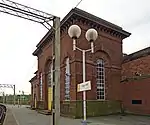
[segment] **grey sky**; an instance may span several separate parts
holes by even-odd
[[[1,13],[0,14],[0,80],[2,84],[16,84],[17,88],[17,94],[19,90],[23,90],[26,92],[30,92],[30,85],[28,81],[32,77],[34,72],[36,71],[37,65],[36,57],[32,57],[32,52],[36,49],[36,45],[40,40],[46,33],[47,29],[41,25],[33,22],[16,17]],[[123,52],[128,53],[128,54],[144,48],[150,46],[150,35],[148,34],[150,31],[150,0],[83,0],[81,4],[77,7],[86,11],[106,20],[116,24],[122,27],[126,30],[132,33],[132,35],[124,41],[123,46]],[[13,0],[13,1],[35,8],[61,17],[61,19],[81,0]],[[12,92],[11,88],[6,90],[8,91]]]

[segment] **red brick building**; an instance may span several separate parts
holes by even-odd
[[[33,108],[37,108],[37,104],[36,106],[37,102],[38,100],[39,102],[39,84],[37,76],[37,72],[36,70],[35,75],[29,82],[31,83],[31,96],[32,94],[31,99],[31,107]]]
[[[71,25],[76,24],[80,26],[82,30],[82,33],[80,37],[77,42],[77,46],[83,49],[87,49],[90,48],[90,45],[85,38],[85,32],[90,28],[95,28],[98,32],[98,39],[94,42],[95,48],[94,54],[90,53],[86,53],[86,81],[90,80],[92,84],[92,90],[87,92],[87,116],[95,116],[103,114],[109,114],[116,113],[120,112],[120,102],[122,98],[121,93],[121,86],[120,82],[121,78],[121,66],[123,57],[122,48],[122,40],[125,38],[130,36],[130,33],[126,32],[120,27],[79,9],[74,8],[65,16],[61,22],[61,81],[60,86],[61,90],[61,114],[66,115],[71,115],[75,117],[81,117],[82,113],[82,93],[77,93],[77,84],[82,82],[82,57],[81,52],[72,50],[72,40],[68,34],[68,29]],[[40,100],[38,106],[44,109],[48,109],[48,85],[51,84],[51,76],[52,46],[53,36],[50,30],[42,39],[37,45],[37,49],[33,53],[34,56],[37,56],[38,60],[38,67],[37,78],[39,83],[40,89]]]
[[[122,83],[121,81],[122,87],[122,98],[124,106],[126,110],[133,113],[144,114],[150,114],[150,103],[149,94],[150,83],[149,85],[150,79],[150,47],[144,49],[126,56],[124,58],[122,68]]]

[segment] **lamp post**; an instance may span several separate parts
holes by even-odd
[[[91,43],[91,48],[86,50],[80,48],[76,46],[76,40],[80,37],[81,33],[81,30],[79,26],[77,25],[73,25],[69,27],[68,32],[69,36],[73,39],[73,51],[77,50],[76,49],[82,52],[83,69],[83,83],[87,82],[86,81],[86,77],[85,79],[86,74],[85,67],[86,63],[85,60],[85,56],[86,52],[92,51],[90,52],[94,53],[94,41],[97,39],[98,35],[97,31],[96,30],[92,28],[87,30],[86,34],[85,35],[86,39]],[[86,91],[83,91],[83,116],[84,116],[83,120],[82,124],[83,122],[83,125],[87,125],[86,118]]]
[[[13,85],[14,93],[14,107],[15,105],[16,101],[16,97],[15,90],[16,92],[15,88],[15,85]]]
[[[19,103],[21,107],[21,91],[19,89]]]
[[[22,93],[22,100],[23,102],[22,102],[24,106],[24,92],[23,90]]]

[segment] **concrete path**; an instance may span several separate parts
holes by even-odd
[[[4,125],[51,125],[51,116],[49,115],[47,116],[40,114],[33,110],[26,108],[26,106],[22,106],[18,108],[17,106],[9,106],[11,105],[7,106],[9,110],[8,111],[7,116],[8,116],[6,121],[9,121],[9,124],[7,122],[7,124],[5,123]],[[136,116],[123,116],[125,117],[117,116],[101,116],[103,117],[93,118],[89,118],[88,121],[88,125],[150,125],[150,117]],[[73,119],[61,117],[60,120],[60,125],[81,125],[81,119]]]
[[[17,125],[17,123],[13,115],[12,111],[8,108],[6,114],[5,119],[3,124],[6,125]]]

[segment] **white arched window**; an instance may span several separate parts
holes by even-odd
[[[67,58],[66,61],[65,74],[65,100],[70,100],[70,69],[69,58]]]
[[[48,87],[52,87],[52,77],[53,73],[52,64],[50,64],[48,71]]]
[[[96,80],[97,90],[97,99],[100,100],[105,100],[105,73],[104,60],[102,59],[98,59],[96,63],[97,65],[96,64],[97,76]]]
[[[43,100],[43,84],[42,77],[42,73],[40,73],[40,100]]]

